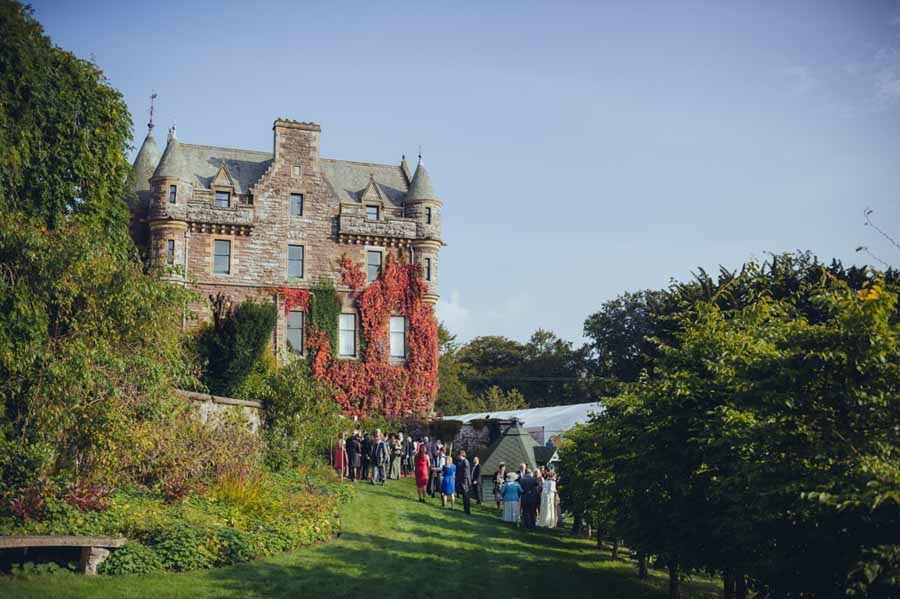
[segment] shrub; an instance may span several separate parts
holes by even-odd
[[[57,575],[65,575],[72,574],[78,571],[78,564],[74,562],[68,562],[63,565],[52,562],[42,563],[26,562],[19,564],[12,564],[11,569],[11,574],[15,576]]]
[[[179,571],[185,571],[209,568],[216,562],[216,556],[207,545],[207,538],[203,531],[180,523],[172,527],[159,530],[152,535],[150,541],[152,548],[165,569]]]
[[[263,478],[262,472],[254,471],[245,468],[241,468],[224,473],[210,491],[210,496],[215,499],[245,510],[252,510],[258,507],[261,501]]]
[[[213,323],[201,331],[198,337],[199,354],[206,360],[206,368],[202,379],[213,394],[233,396],[238,394],[246,378],[263,355],[276,321],[276,306],[271,303],[258,303],[247,299],[234,309],[223,295],[209,298],[213,305]]]
[[[242,414],[231,412],[204,424],[195,410],[182,400],[172,400],[170,413],[165,417],[143,423],[132,447],[122,476],[149,487],[158,487],[170,500],[177,501],[206,485],[214,483],[222,473],[244,469],[251,469],[259,463],[262,445],[259,436],[250,429]]]
[[[347,424],[340,414],[331,388],[313,379],[308,362],[301,360],[296,361],[278,371],[261,391],[261,397],[266,409],[266,463],[275,470],[283,470],[314,462],[327,456],[332,442]]]
[[[109,507],[106,500],[116,489],[82,481],[76,481],[69,484],[63,497],[64,500],[73,505],[83,512],[104,510]]]
[[[257,550],[253,547],[250,536],[238,530],[230,527],[219,530],[215,538],[217,546],[217,552],[216,565],[225,565],[242,562],[249,561],[258,557]]]
[[[108,559],[101,563],[98,569],[99,573],[109,575],[134,574],[146,574],[163,569],[163,564],[160,558],[154,550],[138,542],[129,542],[122,547],[112,552]]]

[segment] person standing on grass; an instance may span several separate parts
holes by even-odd
[[[407,434],[404,438],[403,453],[403,460],[402,464],[404,477],[412,474],[414,466],[413,459],[415,455],[415,444],[411,435]]]
[[[550,528],[555,528],[557,525],[557,503],[558,503],[554,473],[551,470],[548,474],[548,478],[544,479],[542,483],[543,487],[541,498],[540,516],[537,525],[541,527]]]
[[[472,474],[471,493],[478,505],[481,505],[481,493],[480,470],[480,460],[478,456],[473,456]]]
[[[506,478],[506,464],[501,462],[497,471],[494,476],[494,483],[493,494],[498,510],[502,510],[501,504],[503,503],[503,496],[501,490]]]
[[[521,515],[524,527],[530,530],[535,528],[536,513],[538,507],[539,495],[536,495],[537,483],[530,470],[525,470],[525,476],[519,479],[518,483],[522,491],[521,500]]]
[[[448,459],[441,468],[442,475],[440,492],[441,492],[442,507],[446,507],[447,501],[449,498],[451,511],[455,506],[455,484],[456,466]],[[442,456],[443,458],[443,449]]]
[[[390,465],[388,477],[392,480],[399,480],[401,476],[402,442],[398,437],[398,435],[392,434],[388,447],[390,453],[389,454]]]
[[[427,452],[424,444],[420,444],[416,453],[414,471],[419,502],[425,503],[426,487],[428,485],[431,469],[431,464],[430,457]]]
[[[347,474],[347,457],[345,445],[346,432],[340,432],[335,449],[334,467],[340,475],[340,476],[342,482]]]
[[[372,486],[379,482],[382,486],[386,486],[386,468],[389,456],[389,449],[379,429],[375,430],[375,439],[373,457],[373,469]]]
[[[458,452],[458,458],[455,464],[456,489],[460,494],[462,498],[464,511],[466,514],[470,514],[470,495],[472,479],[471,467],[464,449]]]
[[[360,478],[361,454],[361,445],[360,432],[357,428],[347,441],[346,445],[348,462],[349,477],[354,483]]]
[[[500,492],[503,498],[503,521],[513,523],[519,526],[521,511],[520,504],[522,493],[522,488],[517,481],[518,475],[515,473],[509,473],[506,477],[506,482],[502,483]]]
[[[364,434],[361,444],[361,451],[362,471],[361,480],[368,480],[370,476],[371,458],[373,447],[369,432]]]

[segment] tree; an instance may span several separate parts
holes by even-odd
[[[201,331],[198,337],[199,353],[206,363],[202,379],[213,394],[235,396],[246,378],[263,355],[276,323],[276,306],[271,303],[258,303],[248,299],[234,308],[223,295],[219,295],[211,299],[213,306],[213,323]]]
[[[482,336],[473,339],[459,350],[458,355],[460,361],[470,372],[466,382],[471,394],[479,395],[492,386],[497,386],[501,389],[507,390],[517,386],[516,378],[524,361],[525,348],[521,343],[501,336]]]
[[[435,410],[441,414],[450,415],[463,414],[478,411],[473,396],[463,380],[471,370],[460,361],[458,356],[459,348],[455,335],[451,334],[441,322],[438,327],[438,344],[440,357],[439,364],[439,388],[435,403]]]
[[[131,246],[127,233],[128,213],[124,200],[127,180],[131,171],[126,155],[131,136],[131,119],[121,94],[109,86],[102,72],[96,66],[54,46],[32,14],[31,9],[11,0],[0,0],[0,209],[3,213],[18,212],[51,230],[71,219],[98,224],[97,231],[123,248]]]
[[[496,386],[492,386],[480,394],[476,399],[477,411],[492,412],[517,410],[527,408],[524,396],[516,389],[505,391]]]

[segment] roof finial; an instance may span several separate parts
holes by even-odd
[[[153,118],[154,116],[154,103],[156,98],[158,94],[154,91],[150,97],[151,101],[150,106],[150,115],[148,125],[148,129],[151,130],[154,128]]]
[[[173,140],[177,139],[176,136],[176,127],[174,122],[172,126],[169,130],[168,135],[168,140],[166,140],[170,142]]]
[[[422,161],[422,150],[421,145],[419,145],[418,154],[418,162],[421,163]]]

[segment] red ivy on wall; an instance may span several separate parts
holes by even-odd
[[[362,349],[357,359],[336,359],[325,331],[309,329],[307,333],[307,346],[314,356],[312,362],[314,377],[332,385],[336,391],[336,399],[345,415],[364,417],[369,414],[379,414],[389,417],[397,417],[410,414],[423,415],[430,413],[438,385],[438,358],[437,325],[432,306],[422,299],[428,286],[422,281],[419,266],[388,259],[380,277],[366,287],[366,273],[346,256],[341,259],[341,279],[351,289],[359,314]],[[389,329],[390,317],[395,315],[406,317],[406,358],[404,362],[392,363],[390,356]],[[287,305],[305,307],[308,303],[309,293],[283,289]],[[298,294],[291,300],[289,294]]]

